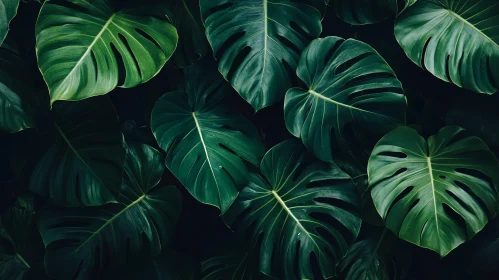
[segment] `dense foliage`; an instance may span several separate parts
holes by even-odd
[[[499,118],[499,42],[499,1],[490,0],[40,0],[0,0],[0,280],[54,279],[312,279],[381,280],[394,279],[498,279],[499,270]]]

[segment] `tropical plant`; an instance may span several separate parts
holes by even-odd
[[[499,73],[499,2],[490,0],[25,0],[0,0],[0,249],[0,280],[63,279],[189,280],[310,279],[377,280],[426,279],[496,279],[499,274],[499,161],[498,107]]]

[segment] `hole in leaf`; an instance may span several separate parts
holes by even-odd
[[[288,74],[288,77],[295,77],[295,71],[293,71],[293,69],[286,60],[282,59],[281,62],[283,65],[285,69],[287,74]]]
[[[408,156],[404,153],[400,152],[384,151],[378,154],[380,156],[384,156],[400,158],[407,158]],[[408,169],[406,167],[404,171]]]
[[[378,73],[372,73],[364,75],[359,76],[352,79],[345,83],[340,89],[341,90],[342,90],[356,86],[362,85],[366,83],[368,81],[376,79],[394,79],[395,77],[392,73],[386,72],[382,72]],[[397,90],[400,91],[400,89]]]
[[[130,55],[133,59],[134,64],[132,65],[129,64],[131,63],[127,63],[128,67],[133,67],[133,68],[138,70],[140,74],[141,77],[142,75],[137,59],[134,54],[130,45],[129,44],[128,40],[121,34],[118,34],[118,35],[120,39],[127,49]]]
[[[352,232],[351,232],[340,222],[332,216],[324,213],[317,212],[313,212],[308,214],[308,216],[318,221],[326,224],[337,230],[346,241],[346,242],[350,244],[354,239],[355,237]]]
[[[309,256],[309,260],[312,270],[314,279],[323,279],[323,278],[320,272],[321,271],[319,263],[316,255],[315,252],[312,252]]]
[[[245,35],[245,32],[243,31],[236,33],[229,37],[218,49],[214,55],[217,60],[220,59],[220,56],[225,53],[227,49],[235,43]]]
[[[463,230],[465,234],[468,238],[466,222],[462,216],[461,216],[450,207],[446,204],[444,203],[442,204],[445,214],[458,225],[459,228],[463,229]]]
[[[162,50],[162,48],[158,42],[152,37],[144,31],[138,28],[135,28],[136,31],[142,36],[155,45],[158,49]]]
[[[466,211],[471,213],[475,214],[475,213],[472,208],[455,195],[454,193],[448,190],[445,190],[445,192],[461,205]]]
[[[229,8],[234,4],[230,3],[224,3],[224,4],[216,6],[208,10],[208,11],[203,14],[203,18],[206,19],[213,14],[217,12],[222,11]]]
[[[494,185],[492,178],[491,178],[482,172],[478,170],[465,168],[456,168],[455,171],[462,174],[468,175],[473,177],[478,178],[484,181],[489,185],[487,186],[493,187]]]
[[[227,80],[232,82],[233,76],[240,67],[241,67],[242,63],[246,58],[251,51],[251,47],[247,46],[240,51],[234,60],[229,71],[227,75]]]
[[[498,81],[494,78],[494,74],[492,73],[492,69],[490,63],[490,54],[487,58],[486,62],[486,66],[488,78],[491,84],[495,89],[499,89]]]
[[[300,240],[296,243],[295,250],[295,254],[293,264],[293,271],[295,275],[296,276],[300,275],[299,271],[300,261],[300,245],[301,241]]]
[[[440,175],[439,178],[444,179],[446,179],[446,176]]]
[[[126,76],[126,71],[123,59],[121,55],[121,54],[116,47],[112,41],[110,44],[110,46],[113,52],[113,54],[116,59],[118,70],[118,81],[117,85],[121,86],[122,84],[123,86]]]
[[[56,251],[63,248],[68,247],[70,247],[76,245],[80,243],[80,240],[78,239],[61,239],[51,243],[47,246],[47,250],[52,250]]]
[[[350,102],[355,99],[363,96],[381,93],[392,93],[403,94],[403,90],[400,88],[394,87],[390,87],[388,88],[380,88],[370,89],[358,91],[348,95],[347,102]]]
[[[91,51],[90,54],[90,56],[92,60],[92,65],[95,67],[93,67],[95,71],[95,80],[94,80],[96,83],[99,74],[99,70],[97,66],[97,61],[94,51]]]
[[[452,81],[450,73],[450,55],[448,55],[446,59],[446,65],[445,63],[446,70],[445,68],[446,72],[446,77],[449,82],[453,82]]]
[[[290,25],[291,29],[295,30],[298,34],[302,36],[303,39],[304,37],[306,41],[311,41],[316,38],[306,32],[300,25],[293,21],[290,21]],[[301,53],[300,51],[299,53]]]
[[[387,212],[386,218],[387,217],[391,214],[391,212],[392,210],[398,202],[409,194],[414,188],[414,186],[410,186],[407,188],[396,197],[391,204]]]
[[[367,58],[367,57],[375,55],[375,53],[374,53],[368,52],[370,53],[365,53],[358,56],[354,58],[348,60],[341,64],[336,67],[334,71],[334,75],[338,75],[346,71],[351,67],[360,61]]]
[[[463,190],[470,196],[471,196],[474,201],[478,203],[478,204],[482,210],[487,215],[488,219],[491,219],[491,214],[488,209],[487,206],[483,200],[478,197],[467,185],[459,181],[455,180],[454,183]]]
[[[312,200],[316,201],[316,202],[328,204],[333,206],[341,208],[357,216],[360,216],[360,213],[358,207],[346,201],[334,198],[326,197],[317,197]]]
[[[425,43],[422,53],[421,60],[421,65],[422,69],[427,70],[425,64],[425,59],[428,45],[430,42],[432,38],[431,36],[430,39],[429,37]]]
[[[294,44],[288,39],[287,38],[280,35],[277,35],[278,40],[286,47],[292,50],[295,54],[300,55],[301,53],[301,51],[299,47]]]
[[[345,40],[343,39],[336,41],[332,48],[326,53],[325,58],[325,65],[326,65],[332,62],[333,55],[335,54],[339,47],[343,44]]]

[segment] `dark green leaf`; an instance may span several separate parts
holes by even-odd
[[[367,145],[372,145],[388,131],[398,124],[405,122],[406,101],[401,84],[390,67],[374,49],[365,43],[351,39],[345,40],[338,37],[329,37],[315,40],[303,51],[297,70],[298,77],[307,85],[308,89],[292,88],[286,94],[284,109],[287,129],[295,136],[301,138],[307,148],[314,152],[316,156],[323,160],[332,162],[333,158],[333,148],[339,143],[343,145],[346,141],[353,141]]]
[[[201,21],[200,15],[199,0],[174,0],[168,2],[170,13],[168,17],[171,18],[173,24],[176,28],[179,34],[179,40],[177,48],[173,56],[173,60],[177,66],[184,67],[194,63],[206,54],[207,54],[210,48],[205,35],[205,31]]]
[[[15,16],[17,14],[17,10],[19,5],[19,0],[0,0],[0,44],[1,46],[3,42],[7,36],[7,35],[9,31],[9,25],[11,21]]]
[[[166,19],[158,19],[147,14],[154,14],[154,10],[140,9],[119,10],[115,9],[110,0],[96,0],[92,1],[70,0],[68,1],[47,1],[43,4],[36,26],[36,48],[39,67],[50,90],[51,104],[57,100],[79,100],[108,93],[117,86],[129,88],[148,81],[158,73],[175,50],[178,38],[176,30]],[[120,67],[125,68],[120,73]]]
[[[204,203],[212,205],[221,209],[222,213],[231,205],[240,190],[248,181],[249,175],[244,161],[257,165],[264,152],[264,148],[259,137],[258,132],[252,123],[238,112],[237,108],[230,103],[230,98],[234,93],[216,70],[209,67],[205,68],[196,65],[186,68],[186,92],[170,92],[161,97],[153,108],[152,114],[151,127],[160,147],[167,152],[166,165],[196,199]]]
[[[27,128],[35,127],[34,120],[33,97],[34,93],[30,83],[29,71],[23,60],[19,56],[16,50],[11,45],[7,45],[8,41],[3,43],[0,49],[0,130],[4,130],[8,132],[17,132]]]
[[[49,209],[42,212],[39,224],[39,228],[47,250],[45,258],[45,263],[48,275],[57,279],[96,279],[100,276],[116,273],[128,265],[133,265],[148,258],[160,254],[173,235],[180,210],[180,195],[175,186],[161,186],[155,187],[161,179],[164,168],[162,164],[163,158],[160,152],[146,145],[129,142],[123,185],[118,203],[95,207],[59,209]]]
[[[207,37],[214,51],[215,56],[219,62],[218,68],[225,78],[229,81],[239,94],[257,110],[274,104],[282,100],[287,89],[291,87],[292,72],[296,69],[300,53],[311,40],[318,37],[322,29],[320,20],[321,16],[319,11],[313,7],[304,3],[308,1],[272,0],[248,0],[244,1],[232,0],[200,0],[202,16],[205,24]]]
[[[360,228],[361,220],[358,214],[360,202],[351,178],[334,164],[319,161],[296,140],[288,140],[272,148],[264,157],[260,166],[263,177],[257,174],[251,174],[251,182],[240,194],[224,218],[236,230],[250,234],[253,246],[259,247],[260,271],[268,275],[274,273],[271,265],[274,259],[284,279],[313,279],[311,259],[313,254],[319,264],[322,275],[326,278],[334,276],[336,263],[345,255],[350,244],[356,237]],[[259,240],[262,235],[261,244]]]
[[[409,6],[414,4],[417,0],[340,0],[336,0],[334,3],[335,12],[338,18],[353,25],[360,25],[376,23],[394,16]],[[403,4],[402,7],[399,7],[399,2]]]
[[[379,213],[385,221],[388,228],[401,238],[419,246],[433,250],[444,256],[477,233],[485,226],[489,218],[496,215],[498,207],[496,185],[499,179],[499,163],[485,143],[476,137],[467,137],[463,128],[449,126],[440,130],[437,135],[432,136],[426,141],[413,128],[401,127],[393,130],[380,140],[373,151],[369,161],[368,171],[373,200]]]
[[[44,155],[36,165],[31,178],[30,189],[42,195],[49,196],[62,206],[102,205],[108,202],[117,202],[116,196],[121,185],[125,155],[125,151],[117,117],[112,105],[107,97],[99,97],[79,102],[67,102],[59,104],[55,110],[56,116],[53,130],[49,133],[50,145]]]
[[[419,66],[427,70],[442,80],[453,83],[459,86],[479,92],[491,94],[496,92],[499,88],[499,35],[499,5],[497,0],[475,0],[471,1],[451,0],[419,0],[398,17],[395,27],[395,34],[398,41],[410,59]]]

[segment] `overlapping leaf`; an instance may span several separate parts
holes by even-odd
[[[14,18],[17,13],[17,11],[19,4],[19,0],[0,0],[0,44],[1,46],[3,42],[8,34],[10,21]]]
[[[116,202],[122,179],[125,151],[117,117],[112,105],[107,97],[100,97],[78,102],[62,103],[55,107],[55,121],[53,130],[48,133],[46,141],[50,143],[46,152],[36,165],[31,178],[30,189],[42,195],[50,197],[60,205],[69,206],[101,205],[110,202]]]
[[[33,97],[34,93],[30,83],[29,71],[26,65],[12,45],[7,45],[11,42],[5,41],[0,49],[0,129],[9,132],[17,132],[24,129],[34,127],[34,120]]]
[[[151,127],[160,147],[167,152],[166,165],[196,199],[204,203],[216,206],[224,213],[232,203],[241,189],[248,181],[249,175],[244,161],[257,165],[263,155],[264,151],[258,132],[252,123],[241,114],[237,110],[230,102],[231,95],[235,94],[215,69],[208,67],[204,68],[199,65],[186,68],[186,92],[171,92],[166,94],[159,99],[153,109],[152,114]]]
[[[499,2],[495,0],[466,1],[456,0],[419,0],[398,17],[395,27],[395,36],[409,58],[419,66],[426,69],[440,79],[474,91],[491,94],[496,92],[499,88],[499,29]]]
[[[206,34],[214,52],[215,57],[219,60],[219,70],[242,97],[258,110],[276,103],[282,99],[287,89],[291,86],[292,72],[296,68],[301,51],[306,47],[311,40],[318,37],[321,31],[320,12],[305,1],[275,0],[248,0],[244,1],[234,0],[200,0],[202,15],[206,29]]]
[[[110,0],[96,0],[92,1],[76,0],[68,1],[46,1],[42,6],[36,26],[36,48],[39,67],[50,90],[51,104],[57,100],[79,100],[108,93],[117,86],[129,88],[148,81],[158,73],[175,50],[178,38],[175,28],[164,18],[157,18],[149,15],[154,13],[153,6],[148,6],[144,9],[116,10]],[[120,73],[120,67],[124,68],[124,73]]]
[[[129,142],[123,185],[118,203],[95,207],[59,209],[52,209],[44,211],[40,216],[39,228],[47,250],[45,258],[45,263],[48,275],[57,279],[96,279],[105,275],[114,275],[125,267],[136,264],[160,253],[171,238],[174,232],[180,209],[180,194],[174,186],[156,186],[160,181],[164,168],[162,164],[163,158],[160,152],[148,146]]]
[[[244,188],[224,218],[232,227],[249,235],[253,246],[258,246],[260,265],[260,271],[270,276],[277,271],[272,269],[272,263],[277,264],[281,276],[286,279],[313,279],[312,263],[311,258],[315,257],[319,265],[323,277],[328,278],[335,275],[335,266],[346,253],[350,244],[356,237],[359,231],[361,221],[358,215],[360,200],[355,190],[355,186],[350,177],[335,165],[319,161],[296,140],[288,140],[272,148],[264,157],[260,166],[263,177],[252,172],[250,185]]]
[[[348,141],[367,146],[372,145],[388,131],[398,124],[405,122],[406,99],[403,93],[402,86],[389,66],[375,50],[367,44],[351,39],[345,40],[338,37],[328,37],[314,40],[303,52],[297,70],[298,77],[307,85],[308,89],[294,88],[287,91],[284,107],[286,125],[289,131],[297,137],[301,138],[306,147],[322,160],[333,161],[333,147]]]
[[[499,179],[499,165],[494,155],[488,148],[486,144],[476,137],[467,137],[463,129],[453,126],[441,128],[438,134],[430,137],[427,142],[413,129],[405,127],[397,128],[382,138],[373,151],[368,166],[369,182],[374,203],[379,213],[386,222],[386,226],[401,238],[415,244],[435,251],[444,256],[477,233],[484,227],[490,218],[495,216],[498,208],[497,183]]]

